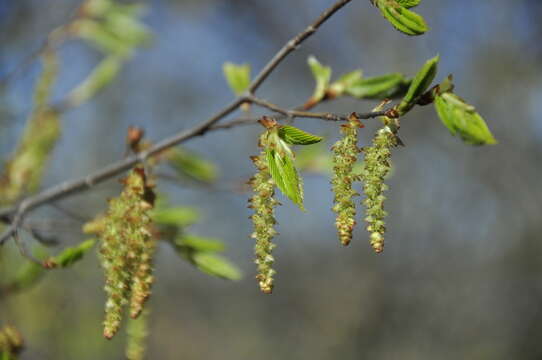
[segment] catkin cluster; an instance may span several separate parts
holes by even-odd
[[[274,183],[268,168],[265,151],[258,156],[251,157],[251,158],[258,171],[250,181],[254,194],[250,200],[250,208],[254,209],[254,213],[251,217],[254,227],[254,231],[251,236],[256,240],[255,251],[258,273],[257,277],[261,291],[265,293],[271,293],[273,289],[273,276],[276,272],[272,267],[274,260],[272,255],[272,251],[276,245],[271,242],[272,239],[277,233],[273,226],[277,223],[274,216],[274,207],[280,203],[274,198]]]
[[[104,221],[104,229],[101,235],[102,243],[100,251],[102,258],[102,265],[105,271],[106,280],[105,289],[108,297],[105,309],[104,334],[105,338],[111,338],[119,328],[124,306],[130,303],[130,316],[135,319],[140,313],[144,303],[150,295],[150,288],[153,281],[152,270],[152,260],[155,247],[155,241],[151,235],[149,228],[151,224],[149,212],[153,205],[152,191],[147,184],[144,169],[137,167],[123,181],[125,187],[120,196],[109,201],[109,208]]]
[[[384,243],[384,234],[386,229],[384,219],[387,214],[384,208],[384,201],[386,198],[383,194],[387,187],[384,183],[384,179],[391,169],[390,161],[391,153],[391,148],[397,146],[397,138],[387,126],[378,131],[374,137],[372,146],[363,148],[365,156],[362,174],[362,179],[364,183],[363,188],[366,197],[363,203],[366,207],[366,215],[367,229],[370,234],[370,242],[375,252],[379,253],[383,251]]]
[[[14,327],[10,326],[6,326],[0,329],[0,359],[15,359],[15,356],[22,350],[23,346],[23,340],[21,334]]]
[[[341,126],[341,131],[343,138],[335,143],[332,148],[333,154],[333,167],[332,188],[334,195],[334,202],[333,211],[337,214],[335,223],[337,228],[339,238],[341,242],[345,246],[349,244],[352,238],[353,229],[356,223],[355,219],[356,211],[355,204],[352,197],[360,195],[352,188],[352,184],[355,179],[353,172],[354,166],[361,150],[358,146],[358,129],[363,126],[357,118],[351,117],[349,123]]]

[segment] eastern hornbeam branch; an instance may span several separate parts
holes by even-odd
[[[250,95],[245,97],[246,101],[268,109],[272,111],[283,115],[289,118],[308,118],[319,119],[329,121],[348,121],[351,114],[343,115],[326,112],[321,113],[297,110],[290,110],[284,109],[274,104],[252,95]],[[368,119],[383,116],[387,116],[393,118],[398,116],[393,109],[388,109],[390,110],[377,111],[365,113],[354,113],[358,119]]]
[[[10,223],[6,230],[0,235],[0,245],[10,238],[16,236],[19,228],[23,223],[25,216],[34,209],[45,204],[59,200],[73,194],[88,190],[94,186],[126,171],[138,163],[143,162],[154,155],[194,137],[203,135],[213,127],[216,123],[236,110],[247,100],[247,95],[241,95],[213,116],[192,128],[182,131],[157,143],[147,150],[112,163],[97,171],[79,179],[64,182],[44,190],[32,196],[27,197],[15,206],[0,210],[0,220]],[[335,14],[339,10],[352,0],[339,0],[326,10],[311,24],[307,28],[287,42],[264,67],[251,83],[248,88],[249,99],[281,62],[303,42],[317,31],[320,26]]]

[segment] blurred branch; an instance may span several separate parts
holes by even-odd
[[[0,245],[13,236],[18,241],[17,232],[23,223],[25,217],[30,211],[43,205],[89,189],[96,185],[122,173],[139,163],[144,162],[151,157],[169,148],[184,142],[194,137],[203,135],[208,131],[219,121],[236,110],[247,100],[247,96],[239,96],[233,101],[213,116],[192,128],[182,131],[157,143],[150,148],[137,154],[112,163],[97,171],[79,179],[64,182],[24,199],[15,206],[0,210],[0,220],[10,223],[6,230],[0,236]],[[326,10],[311,24],[307,28],[287,42],[264,67],[251,83],[248,88],[248,98],[251,98],[253,94],[280,63],[304,41],[316,32],[318,28],[339,10],[352,0],[339,0]],[[20,247],[22,254],[27,253],[24,248]]]

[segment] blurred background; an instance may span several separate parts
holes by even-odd
[[[366,0],[350,3],[281,64],[257,94],[288,109],[305,101],[312,93],[314,81],[305,60],[311,54],[333,68],[335,76],[361,67],[367,77],[396,71],[412,76],[428,58],[441,54],[438,82],[452,72],[458,94],[477,107],[500,144],[474,148],[449,135],[430,106],[416,108],[402,120],[401,138],[407,145],[393,151],[394,174],[388,181],[388,230],[384,254],[377,255],[371,250],[361,217],[350,247],[340,247],[335,231],[329,176],[307,174],[304,178],[307,213],[301,212],[287,200],[277,209],[276,288],[271,296],[261,294],[254,279],[252,227],[246,203],[249,193],[234,191],[255,172],[247,156],[257,154],[257,137],[262,129],[256,125],[215,132],[188,142],[185,146],[213,160],[221,168],[218,186],[212,190],[169,181],[159,182],[160,191],[169,194],[171,203],[199,207],[204,218],[192,231],[225,240],[228,256],[243,270],[244,278],[234,283],[206,276],[182,260],[165,244],[158,249],[150,318],[149,359],[542,359],[542,192],[540,184],[542,161],[542,3],[537,0],[424,1],[416,11],[424,16],[432,29],[424,36],[410,38],[394,30]],[[144,127],[149,140],[157,140],[204,120],[234,98],[221,72],[223,62],[250,63],[255,74],[287,40],[315,19],[333,0],[266,1],[150,0],[144,21],[154,34],[149,47],[138,51],[123,68],[116,81],[88,103],[62,115],[63,135],[55,150],[43,186],[84,175],[123,156],[128,125]],[[27,346],[20,359],[122,359],[125,333],[108,342],[101,335],[104,298],[102,269],[93,253],[70,271],[51,271],[41,283],[25,292],[0,299],[0,324],[11,323],[23,333]],[[0,0],[0,74],[2,78],[40,47],[49,31],[67,22],[79,4],[75,1]],[[0,154],[6,159],[14,147],[31,109],[31,94],[41,67],[37,61],[6,83],[0,91]],[[61,73],[54,93],[60,97],[94,67],[102,55],[81,42],[72,41],[61,48]],[[86,218],[105,209],[106,199],[119,193],[119,183],[112,181],[61,202],[61,206]],[[64,247],[84,239],[78,223],[61,212],[48,208],[35,212],[29,220],[59,223],[51,229]],[[342,99],[321,105],[318,110],[342,113],[370,111],[376,102]],[[328,148],[338,139],[337,124],[302,118],[295,123],[307,131],[325,135]],[[367,145],[378,125],[369,120],[359,139]]]

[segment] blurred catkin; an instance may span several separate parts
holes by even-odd
[[[148,334],[148,326],[149,310],[145,309],[137,319],[131,319],[128,321],[127,332],[127,341],[126,345],[125,354],[127,360],[143,360],[145,357],[146,345],[146,341]]]
[[[130,303],[130,315],[134,318],[138,316],[142,309],[144,303],[150,294],[150,288],[153,280],[152,271],[152,259],[155,247],[155,241],[150,233],[151,219],[148,212],[152,208],[153,204],[147,200],[147,194],[152,191],[147,184],[145,174],[142,168],[137,167],[123,180],[124,188],[120,196],[109,201],[109,208],[104,221],[104,230],[101,235],[102,245],[100,250],[102,262],[106,278],[105,290],[108,296],[105,309],[104,336],[109,339],[116,333],[120,325],[123,309],[126,304]]]
[[[0,329],[0,359],[13,360],[17,359],[17,354],[22,350],[24,345],[22,336],[17,329],[12,326],[8,325]]]

